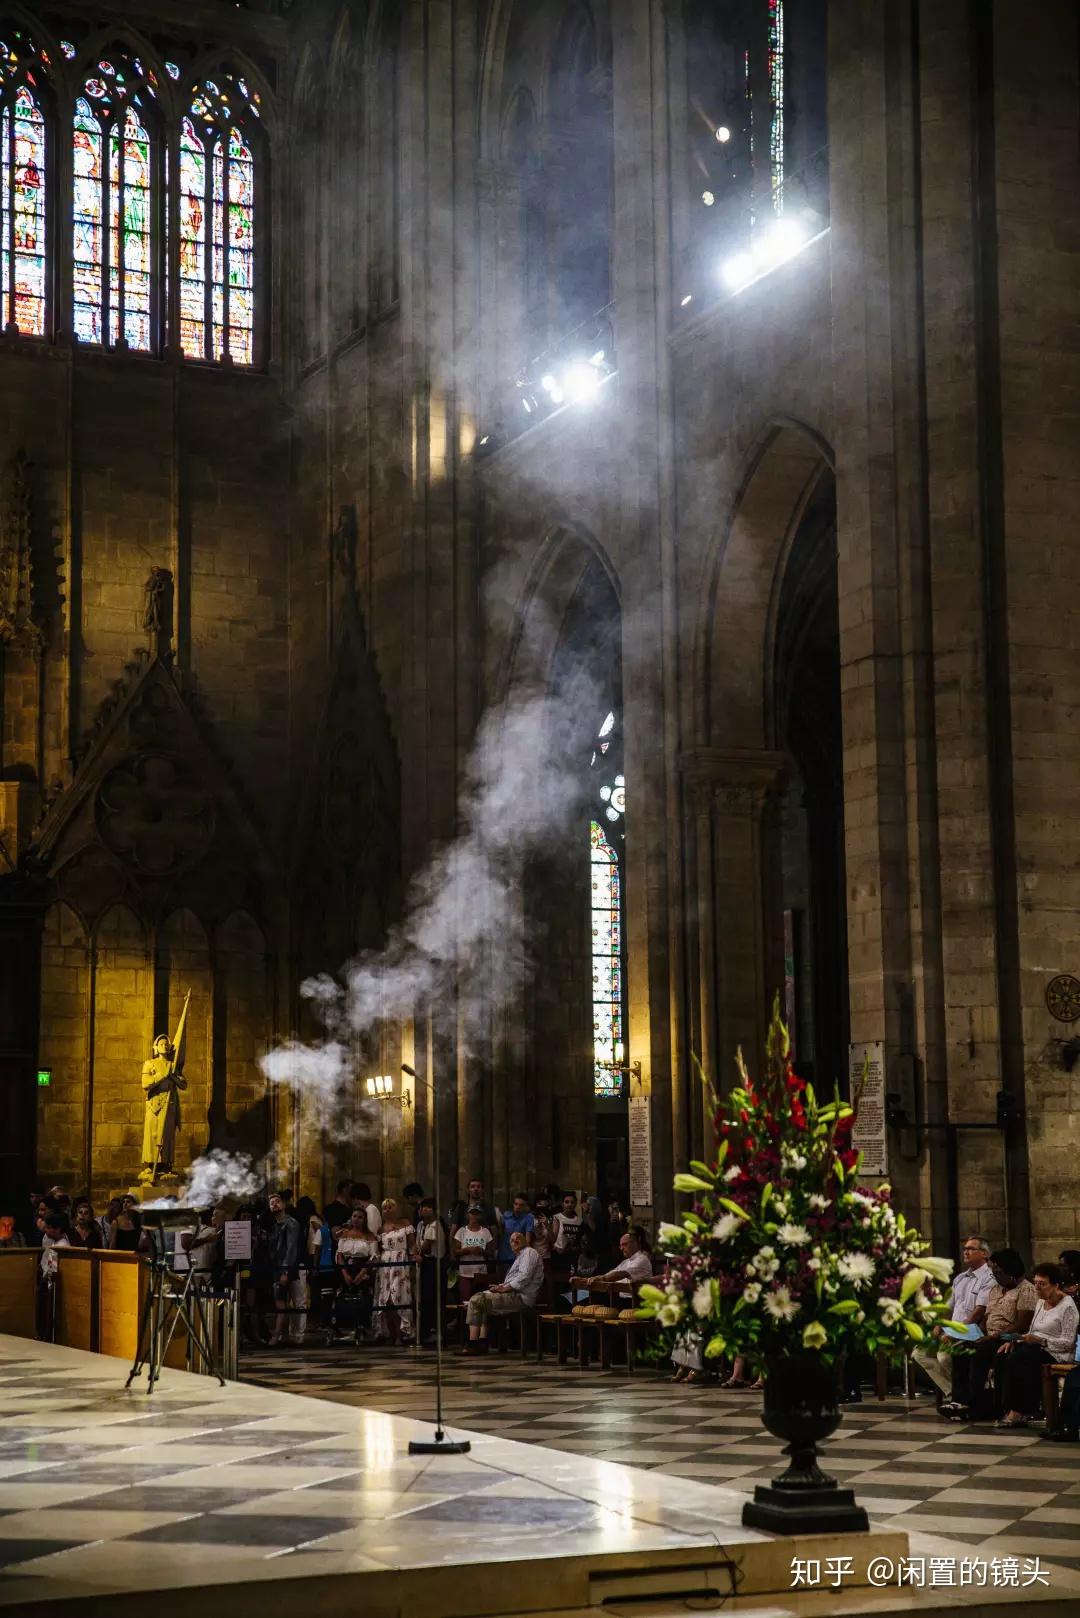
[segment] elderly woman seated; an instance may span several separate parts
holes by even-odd
[[[1000,1402],[1006,1412],[997,1425],[1009,1429],[1023,1426],[1041,1414],[1042,1366],[1071,1360],[1074,1354],[1080,1320],[1075,1302],[1064,1289],[1071,1281],[1071,1275],[1056,1264],[1040,1264],[1034,1269],[1034,1282],[1039,1301],[1028,1333],[1014,1343],[1006,1343],[1001,1346],[995,1372],[1000,1388]]]

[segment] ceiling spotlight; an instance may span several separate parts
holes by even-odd
[[[743,253],[735,256],[724,264],[722,271],[723,278],[727,286],[736,291],[753,279],[758,272],[758,268],[751,255]]]
[[[715,196],[712,191],[707,189],[702,192],[702,200],[705,206],[712,207],[715,201]]]
[[[578,362],[568,366],[563,376],[563,387],[566,395],[572,402],[584,402],[592,399],[599,386],[600,378],[595,367],[589,364]]]
[[[731,136],[731,132],[728,127],[722,125],[717,128],[715,132],[715,138],[719,143],[724,144],[730,140]]]
[[[687,293],[681,300],[680,306],[684,308],[690,304],[692,300],[692,295]]]

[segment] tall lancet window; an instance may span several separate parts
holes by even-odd
[[[45,336],[47,315],[46,200],[46,122],[41,100],[43,58],[28,35],[20,28],[6,27],[0,40],[0,145],[2,149],[2,243],[0,247],[0,296],[2,300],[1,324],[26,336]]]
[[[242,77],[227,71],[198,84],[180,127],[180,225],[179,258],[180,346],[188,357],[250,366],[255,362],[256,300],[256,160],[251,131],[261,114],[259,93]]]
[[[777,215],[784,211],[785,140],[784,27],[784,0],[767,0],[768,10],[767,60],[769,91],[769,172],[773,210]]]
[[[594,744],[591,764],[596,786],[590,826],[590,847],[594,1092],[597,1097],[617,1097],[622,1094],[626,1056],[625,1029],[623,852],[626,788],[621,763],[621,749],[614,712],[606,714]]]
[[[152,69],[120,52],[111,52],[96,63],[76,99],[73,124],[74,332],[81,342],[102,347],[152,351],[159,347],[160,331],[162,157],[157,104],[157,79]]]

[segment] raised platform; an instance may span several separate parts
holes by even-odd
[[[675,1603],[739,1612],[804,1613],[849,1610],[935,1610],[934,1592],[864,1589],[868,1559],[907,1555],[907,1535],[895,1533],[782,1541],[740,1526],[742,1497],[732,1491],[473,1432],[471,1455],[430,1459],[407,1455],[409,1438],[431,1433],[428,1423],[234,1383],[222,1389],[207,1379],[167,1370],[155,1395],[123,1387],[127,1366],[114,1358],[0,1337],[0,1606],[28,1615],[145,1613],[150,1595],[155,1618],[259,1612],[260,1618],[308,1618],[355,1609],[369,1618],[436,1618],[630,1607],[638,1615]],[[843,1592],[790,1593],[793,1558],[854,1558]],[[1019,1607],[1063,1597],[1078,1610],[1080,1580],[1071,1588],[1012,1591]],[[948,1592],[949,1607],[977,1594],[987,1606],[1010,1591]],[[358,1362],[355,1393],[362,1393],[364,1366]]]

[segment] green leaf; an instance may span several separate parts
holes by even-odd
[[[718,1169],[722,1167],[727,1157],[729,1150],[729,1141],[726,1139],[720,1144],[717,1155],[717,1163]]]
[[[708,1165],[698,1160],[690,1160],[690,1168],[710,1185],[715,1183],[715,1175]]]
[[[841,1300],[838,1303],[831,1305],[828,1312],[837,1315],[850,1315],[858,1311],[859,1306],[858,1302],[854,1300]]]
[[[772,1182],[768,1182],[764,1187],[761,1194],[761,1200],[760,1207],[763,1214],[767,1207],[772,1194],[773,1188]]]

